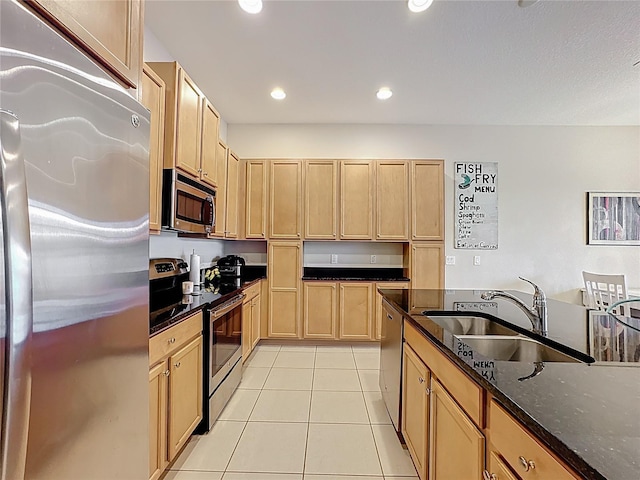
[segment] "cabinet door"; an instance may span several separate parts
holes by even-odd
[[[169,458],[170,462],[189,438],[191,434],[202,418],[203,385],[202,370],[202,336],[198,336],[169,358],[170,365],[169,388],[169,433],[168,438]]]
[[[304,338],[313,338],[336,339],[337,314],[337,282],[303,282],[303,306]]]
[[[300,160],[272,160],[271,164],[270,185],[269,191],[270,195],[270,239],[301,239],[302,173],[302,165]]]
[[[269,311],[268,318],[268,337],[290,337],[299,338],[300,331],[299,326],[301,264],[301,245],[297,242],[270,242],[268,250],[269,292],[268,307]]]
[[[337,223],[337,162],[330,160],[307,160],[305,164],[305,203],[304,207],[305,239],[336,239]]]
[[[520,480],[500,458],[496,452],[492,451],[490,453],[488,470],[484,470],[488,473],[485,475],[483,471],[483,478],[486,478],[490,480]]]
[[[200,163],[202,107],[202,96],[198,88],[189,77],[182,68],[179,69],[177,108],[176,149],[175,156],[176,168],[195,179],[200,179]]]
[[[218,187],[216,191],[215,210],[215,225],[213,231],[210,235],[214,237],[218,237],[222,238],[225,236],[226,226],[226,197],[227,157],[228,151],[227,147],[222,141],[218,140],[216,147],[216,177],[218,180]]]
[[[428,445],[429,393],[428,388],[431,382],[429,370],[406,342],[403,351],[402,394],[402,412],[401,425],[402,433],[417,471],[421,480],[427,480]]]
[[[202,137],[201,156],[201,166],[200,179],[214,188],[219,186],[217,163],[217,149],[219,129],[219,114],[208,100],[204,97],[203,102]]]
[[[373,239],[373,182],[374,176],[373,163],[366,161],[345,161],[340,162],[340,183],[341,239],[360,239],[369,240]]]
[[[485,440],[483,435],[454,400],[444,389],[438,381],[432,381],[430,424],[430,456],[429,460],[430,480],[471,479],[480,479],[484,468],[485,448]]]
[[[404,282],[388,282],[386,283],[379,283],[375,284],[375,339],[379,341],[382,337],[383,314],[382,299],[382,295],[378,291],[378,289],[409,289],[409,284]]]
[[[140,79],[140,68],[142,61],[142,44],[143,24],[142,0],[97,1],[57,0],[36,0],[29,3],[43,14],[86,51],[104,65],[127,86],[136,88]]]
[[[411,177],[412,199],[411,208],[412,240],[444,240],[444,168],[442,160],[433,160],[431,161],[413,161],[411,165]]]
[[[373,283],[361,282],[359,283],[340,283],[340,324],[339,339],[369,340],[373,338]]]
[[[376,240],[409,240],[409,162],[379,161],[376,164]]]
[[[439,289],[444,288],[444,265],[443,252],[444,248],[442,243],[425,243],[423,244],[413,244],[411,255],[411,283],[413,289]]]
[[[164,149],[165,101],[165,85],[163,80],[149,67],[145,64],[143,68],[143,74],[141,84],[142,104],[151,111],[150,130],[149,169],[150,173],[150,198],[149,229],[153,232],[160,232],[161,226],[162,177]]]
[[[251,311],[252,319],[251,340],[252,348],[254,348],[260,340],[261,336],[260,332],[261,328],[261,298],[259,294],[252,301],[251,305],[252,309]]]
[[[252,349],[252,343],[251,339],[252,333],[252,301],[246,301],[242,306],[242,354],[243,364],[247,360]]]
[[[229,151],[227,158],[227,180],[226,201],[225,238],[238,238],[238,198],[239,176],[239,159],[233,152]]]
[[[170,372],[167,361],[165,361],[150,369],[149,374],[149,478],[152,480],[158,479],[163,473],[168,462],[167,455],[166,434],[167,436],[167,402],[168,380]]]
[[[245,227],[245,237],[248,239],[252,238],[262,239],[266,238],[267,202],[267,168],[264,160],[250,160],[246,162],[246,188]]]

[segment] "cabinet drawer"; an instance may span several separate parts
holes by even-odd
[[[201,311],[187,319],[149,339],[149,365],[151,366],[163,358],[169,355],[180,347],[186,342],[201,332],[203,328],[203,314]]]
[[[490,404],[489,419],[489,430],[490,440],[493,445],[506,461],[523,480],[532,479],[543,479],[566,480],[580,478],[573,475],[525,430],[518,422],[493,400]],[[528,469],[523,464],[527,462],[533,462]]]
[[[245,304],[260,293],[260,281],[259,281],[242,291],[246,294],[244,301]]]
[[[478,427],[483,427],[482,423],[483,391],[478,385],[441,353],[424,337],[409,323],[405,321],[404,338],[450,394],[455,398],[457,402]]]

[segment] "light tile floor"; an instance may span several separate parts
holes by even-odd
[[[403,449],[394,431],[382,400],[378,385],[379,349],[375,345],[303,346],[259,345],[246,363],[241,384],[209,434],[192,438],[164,478],[172,480],[418,480],[407,450]]]

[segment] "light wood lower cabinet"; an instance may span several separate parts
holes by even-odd
[[[149,474],[151,480],[156,480],[162,475],[168,463],[167,448],[167,403],[168,379],[170,373],[167,360],[150,369],[149,374],[149,447]]]
[[[200,312],[149,339],[149,360],[150,364],[149,377],[149,477],[155,480],[163,474],[164,470],[184,445],[202,418],[203,386],[203,347],[202,334],[203,316]]]
[[[300,338],[300,310],[302,262],[301,244],[297,242],[275,241],[269,242],[268,249],[269,294],[268,299],[268,338]]]
[[[374,338],[373,327],[374,312],[373,303],[373,295],[374,283],[362,282],[345,283],[341,282],[339,286],[340,291],[339,326],[339,338],[346,340],[369,340]]]
[[[434,480],[445,479],[480,479],[484,468],[485,452],[485,439],[482,433],[450,395],[446,391],[439,382],[436,380],[431,382],[430,425],[430,456],[429,460],[430,478]]]
[[[244,290],[246,296],[243,302],[242,309],[242,355],[243,363],[247,360],[253,349],[260,339],[260,322],[261,313],[260,304],[260,299],[261,281]]]
[[[304,338],[328,339],[335,339],[337,335],[337,317],[338,307],[337,282],[303,282],[303,334]]]
[[[169,364],[170,375],[169,380],[169,402],[170,408],[168,418],[168,439],[169,455],[172,460],[187,441],[193,431],[202,419],[203,385],[202,365],[203,357],[202,353],[203,347],[202,336],[200,335],[169,358]]]
[[[488,464],[488,468],[486,471],[486,475],[483,471],[483,479],[490,480],[520,480],[518,476],[513,473],[508,466],[504,463],[496,452],[491,451],[489,457]]]
[[[403,400],[401,425],[402,433],[419,476],[421,480],[427,480],[428,444],[429,398],[430,372],[413,350],[405,342],[403,350],[402,395]]]

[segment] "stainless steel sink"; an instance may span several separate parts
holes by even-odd
[[[459,340],[467,345],[479,354],[487,358],[500,361],[533,362],[562,362],[577,363],[581,361],[573,357],[541,343],[533,339],[521,336],[516,337],[510,336],[482,335],[455,335]]]
[[[457,336],[462,335],[492,335],[513,336],[518,335],[518,332],[489,319],[483,317],[466,315],[462,316],[452,315],[443,316],[432,314],[426,315],[434,322],[449,332]]]

